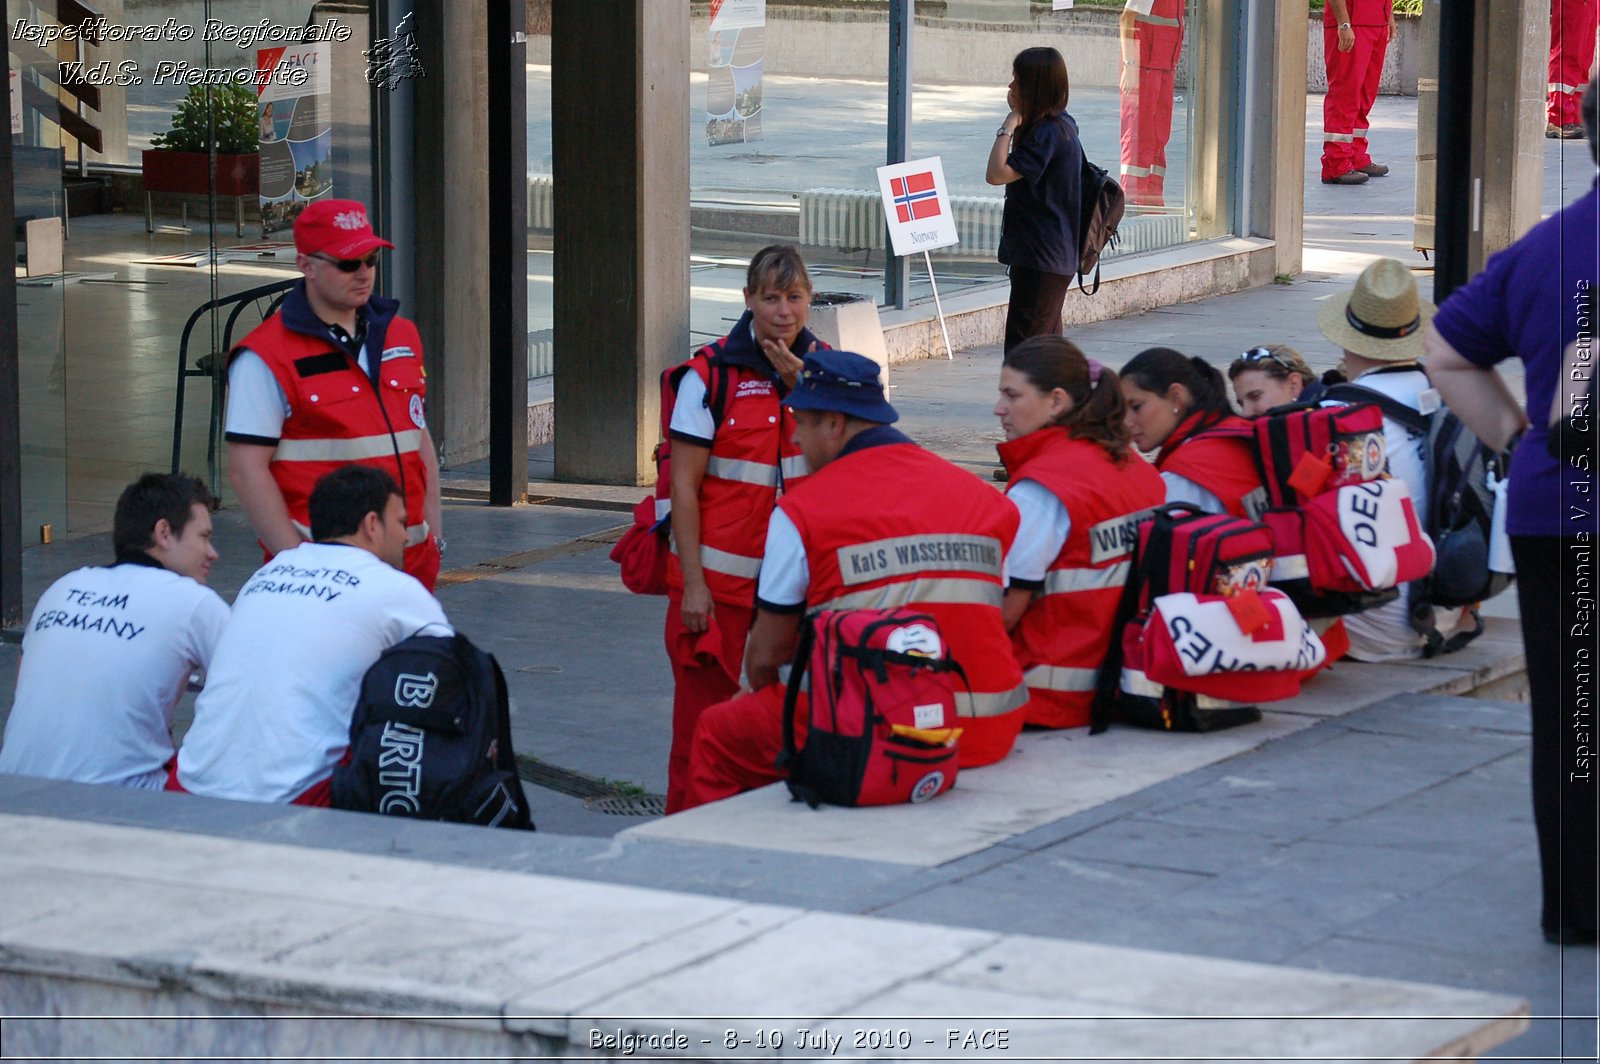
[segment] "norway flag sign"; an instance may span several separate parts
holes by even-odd
[[[919,173],[909,174],[904,177],[891,179],[890,185],[893,192],[897,218],[903,223],[916,219],[932,217],[941,213],[938,195],[931,170]]]
[[[959,240],[939,156],[889,165],[877,169],[885,217],[896,255],[903,256],[958,244]]]

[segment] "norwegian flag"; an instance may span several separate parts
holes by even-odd
[[[891,190],[899,222],[903,223],[918,219],[938,216],[941,211],[932,171],[927,171],[890,179]]]

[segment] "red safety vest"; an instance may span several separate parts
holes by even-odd
[[[701,521],[701,562],[713,600],[749,608],[753,606],[769,519],[780,493],[790,489],[810,471],[794,441],[794,415],[782,404],[777,383],[765,375],[737,364],[728,364],[723,419],[717,426],[698,496]],[[710,391],[714,369],[711,363],[723,340],[698,350],[689,363]],[[675,541],[668,565],[668,588],[681,592],[684,580]]]
[[[1155,0],[1150,14],[1135,13],[1136,37],[1139,48],[1139,61],[1141,66],[1153,69],[1171,70],[1177,67],[1182,47],[1185,0]]]
[[[1012,646],[1029,689],[1026,724],[1057,728],[1088,726],[1097,673],[1110,648],[1115,614],[1127,579],[1140,516],[1164,500],[1164,485],[1154,467],[1133,454],[1119,466],[1097,443],[1071,438],[1063,428],[1047,428],[998,446],[1012,486],[1023,480],[1035,481],[1056,496],[1066,508],[1072,523],[1059,554],[1047,569],[1043,588],[1011,633]]]
[[[935,617],[949,644],[949,653],[962,665],[969,690],[957,688],[957,711],[964,731],[961,741],[961,767],[989,764],[1007,756],[1021,728],[1028,693],[1010,647],[1002,616],[1002,562],[1014,539],[1019,519],[1015,507],[981,480],[912,443],[890,443],[856,450],[831,462],[777,504],[794,524],[805,547],[809,573],[806,609],[884,608],[914,604]]]
[[[288,399],[291,408],[269,467],[285,501],[290,518],[303,537],[310,538],[309,496],[320,476],[351,463],[381,467],[402,487],[405,499],[408,549],[427,541],[429,530],[423,515],[428,475],[421,458],[426,384],[420,337],[412,321],[396,316],[387,327],[383,352],[368,351],[368,358],[380,357],[378,389],[350,356],[324,339],[286,329],[279,314],[273,314],[233,349],[250,349],[262,358]]]
[[[1188,416],[1173,431],[1158,453],[1155,463],[1157,471],[1182,476],[1217,496],[1229,515],[1254,519],[1252,512],[1265,504],[1265,492],[1254,458],[1253,433],[1249,421],[1231,414],[1201,432],[1194,431],[1204,414],[1196,413]]]

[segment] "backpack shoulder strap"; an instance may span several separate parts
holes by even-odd
[[[785,769],[791,764],[797,753],[794,716],[799,694],[815,642],[816,617],[809,613],[804,618],[786,689],[783,708],[783,749],[776,761],[776,767],[781,770]]]
[[[1327,388],[1326,398],[1347,403],[1371,403],[1378,406],[1385,416],[1404,425],[1408,430],[1418,435],[1428,435],[1430,424],[1429,416],[1386,394],[1371,388],[1353,383],[1340,383]]]

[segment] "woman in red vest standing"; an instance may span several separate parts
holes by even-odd
[[[1166,502],[1189,502],[1207,512],[1253,518],[1265,504],[1265,494],[1254,459],[1251,425],[1233,413],[1222,374],[1202,358],[1185,356],[1169,348],[1150,348],[1135,356],[1121,371],[1121,388],[1127,408],[1126,417],[1133,445],[1146,453],[1156,451],[1154,463],[1166,485]]]
[[[1005,355],[995,410],[1007,438],[997,449],[1009,476],[1007,494],[1022,515],[1018,533],[1007,561],[1008,584],[1002,612],[1031,697],[1023,716],[1026,724],[1056,728],[1087,726],[1097,672],[1109,649],[1115,612],[1127,577],[1139,517],[1164,500],[1165,488],[1156,470],[1133,453],[1119,378],[1064,338],[1040,336],[1025,341]]]
[[[769,520],[780,494],[810,471],[793,440],[795,421],[782,401],[794,383],[803,354],[819,344],[805,326],[812,295],[811,281],[799,252],[790,245],[773,245],[758,251],[750,263],[744,295],[747,309],[728,335],[697,351],[681,374],[670,424],[672,553],[668,567],[669,600],[664,637],[675,680],[667,812],[681,810],[687,778],[689,743],[702,710],[736,694]]]

